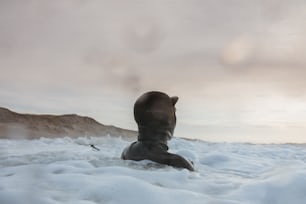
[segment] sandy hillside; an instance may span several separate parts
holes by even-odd
[[[136,136],[136,132],[111,126],[107,126],[102,124],[91,118],[77,115],[76,114],[60,115],[46,115],[24,114],[17,113],[9,110],[5,108],[0,108],[0,138],[29,139],[37,138],[42,137],[60,137],[67,136],[71,137],[88,136],[103,136],[107,135],[116,136],[120,136],[128,138],[133,138]]]

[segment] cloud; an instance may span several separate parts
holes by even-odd
[[[254,75],[259,76],[267,72],[279,72],[274,67],[281,67],[280,72],[305,66],[305,60],[302,54],[306,51],[305,32],[302,20],[304,15],[296,4],[306,6],[298,1],[293,2],[285,6],[274,1],[263,4],[258,3],[246,4],[242,1],[235,5],[225,1],[219,4],[204,1],[199,6],[195,0],[188,3],[179,2],[175,7],[171,7],[169,2],[162,8],[159,2],[155,3],[133,2],[120,4],[103,1],[80,2],[76,1],[51,2],[47,1],[32,1],[28,3],[17,3],[14,1],[2,3],[1,26],[5,28],[5,32],[1,32],[2,68],[8,77],[19,77],[27,81],[48,80],[53,77],[60,81],[67,80],[82,84],[97,84],[102,81],[110,85],[119,86],[124,89],[131,86],[131,90],[139,90],[143,87],[151,87],[157,80],[162,81],[162,85],[171,87],[181,85],[175,82],[180,80],[184,85],[192,79],[197,82],[202,80],[206,86],[206,81],[237,80],[232,76],[240,73],[250,79]],[[299,80],[299,73],[290,77]],[[273,7],[276,7],[275,15],[271,15]],[[18,17],[12,14],[18,12]]]

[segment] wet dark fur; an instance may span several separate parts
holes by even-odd
[[[134,142],[124,150],[121,157],[126,160],[133,160],[138,161],[147,159],[159,163],[168,165],[179,168],[185,168],[191,171],[195,171],[193,165],[188,161],[179,155],[169,153],[168,150],[167,141],[172,138],[174,130],[176,124],[175,105],[179,97],[172,97],[160,92],[148,92],[139,97],[135,103],[134,108],[134,116],[138,126],[138,141]]]

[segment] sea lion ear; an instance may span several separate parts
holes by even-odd
[[[173,106],[176,104],[179,98],[177,96],[173,96],[172,98],[171,96],[171,99]]]

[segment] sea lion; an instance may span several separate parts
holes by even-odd
[[[138,161],[147,159],[159,163],[164,164],[178,168],[185,168],[191,171],[195,171],[191,162],[179,155],[170,153],[168,151],[167,141],[173,137],[173,134],[176,123],[175,105],[178,101],[178,97],[170,97],[164,93],[155,91],[151,91],[144,94],[137,99],[134,105],[134,117],[138,127],[138,139],[129,146],[125,148],[121,156],[122,159],[127,160],[133,160]]]

